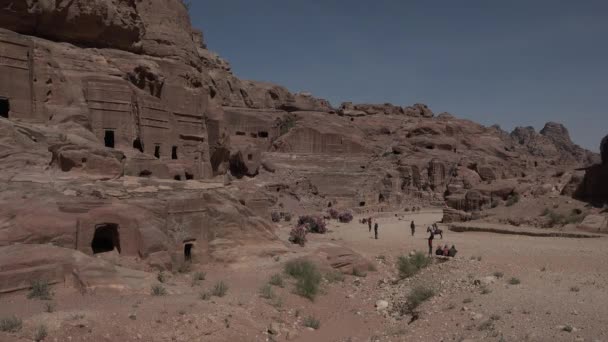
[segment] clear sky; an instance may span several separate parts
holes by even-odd
[[[214,1],[192,0],[191,13],[194,26],[203,30],[208,46],[230,62],[236,75],[241,78],[272,82],[283,85],[292,91],[308,91],[338,106],[342,102],[411,104],[419,102],[428,104],[436,114],[444,111],[488,125],[497,124],[509,131],[516,126],[533,126],[540,130],[546,121],[562,122],[567,126],[574,141],[597,152],[601,138],[608,133],[608,0],[367,0],[230,0]]]

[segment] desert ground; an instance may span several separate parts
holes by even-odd
[[[608,244],[605,238],[576,239],[448,231],[444,225],[444,239],[435,238],[435,244],[454,244],[459,251],[455,259],[434,263],[411,278],[399,280],[396,259],[413,251],[427,251],[426,226],[441,219],[441,210],[425,209],[416,213],[384,213],[373,216],[379,224],[379,239],[375,240],[359,217],[347,224],[331,221],[327,235],[310,234],[306,247],[290,245],[289,252],[230,265],[202,265],[182,273],[164,273],[165,296],[153,296],[149,290],[138,294],[122,294],[119,289],[81,294],[62,286],[53,286],[51,300],[28,299],[24,291],[0,297],[0,317],[16,316],[23,319],[23,329],[20,333],[0,335],[1,341],[32,341],[40,325],[47,327],[47,341],[427,341],[608,341],[608,294],[605,283],[608,272]],[[272,295],[262,299],[261,290],[273,274],[282,274],[285,262],[301,257],[315,260],[315,249],[325,245],[338,245],[350,248],[372,262],[377,270],[333,281],[323,280],[322,292],[312,301],[293,293],[293,281],[283,274],[284,287],[272,286]],[[415,285],[433,288],[436,294],[418,308],[418,319],[410,323],[411,317],[401,316],[393,310]],[[221,280],[229,287],[225,296],[201,299],[201,295]],[[286,243],[291,225],[285,223],[278,234]],[[318,329],[304,327],[308,316],[319,320]],[[415,236],[410,236],[409,224],[413,219],[418,227]],[[205,280],[192,280],[198,271],[205,273]],[[388,308],[376,307],[377,301],[388,302]],[[511,284],[511,278],[517,278],[521,283]]]

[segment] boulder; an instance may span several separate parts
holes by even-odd
[[[350,249],[342,246],[326,246],[318,249],[316,253],[323,259],[333,268],[345,274],[352,274],[355,269],[362,272],[370,271],[374,270],[373,264],[362,256]]]

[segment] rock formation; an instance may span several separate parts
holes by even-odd
[[[248,253],[280,251],[271,224],[265,220],[272,210],[295,213],[335,207],[348,208],[360,213],[424,205],[448,205],[449,220],[463,220],[517,193],[529,183],[543,184],[547,174],[554,174],[556,169],[588,166],[597,156],[573,144],[564,126],[549,122],[539,134],[532,128],[517,128],[509,134],[496,127],[487,127],[444,113],[436,116],[427,105],[357,104],[346,102],[337,109],[308,93],[292,93],[282,86],[240,79],[232,73],[229,63],[207,48],[201,32],[192,29],[186,8],[181,0],[77,0],[66,2],[0,0],[0,202],[0,260],[3,250],[13,256],[15,244],[51,244],[90,255],[118,252],[121,258],[143,258],[150,268],[170,269],[185,261],[233,261]],[[604,139],[602,154],[606,165],[608,147]],[[587,192],[597,184],[586,180]]]
[[[583,200],[589,201],[598,206],[602,206],[608,202],[608,135],[602,139],[600,144],[601,158],[601,163],[598,163],[585,169],[585,174],[583,179],[578,178],[573,180],[573,183],[578,186],[575,196]]]

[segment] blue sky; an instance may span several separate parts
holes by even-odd
[[[417,102],[426,103],[437,113],[444,111],[488,125],[497,124],[509,131],[516,126],[533,126],[540,130],[546,121],[562,122],[567,126],[574,141],[597,152],[601,138],[608,133],[608,0],[519,0],[499,1],[477,0],[377,0],[373,1],[351,0],[238,0],[192,1],[191,12],[193,26],[203,30],[208,46],[230,62],[236,75],[242,78],[282,84],[292,91],[308,91],[337,105],[344,101],[409,105]]]

